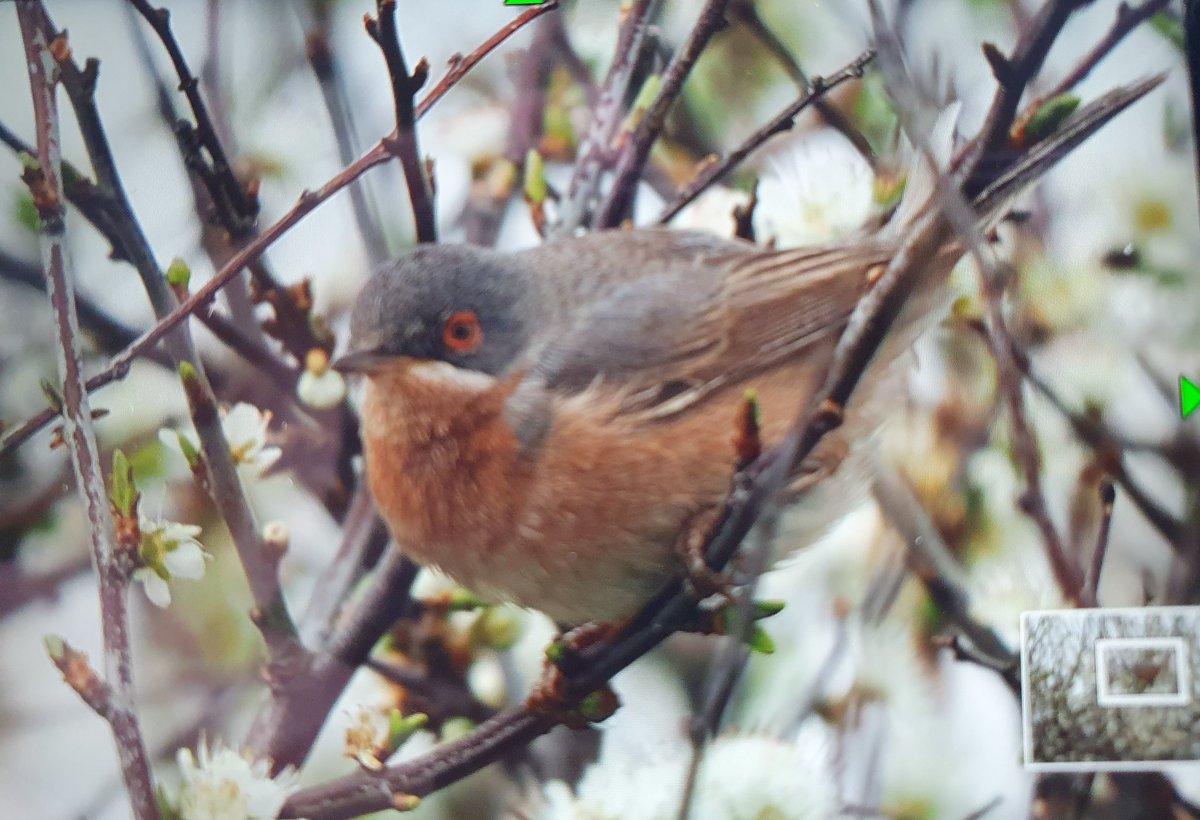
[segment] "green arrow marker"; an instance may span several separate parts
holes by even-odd
[[[1200,406],[1200,386],[1198,386],[1186,377],[1181,375],[1179,380],[1180,402],[1180,408],[1181,418],[1185,419]]]

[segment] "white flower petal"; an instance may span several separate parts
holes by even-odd
[[[307,369],[300,377],[297,384],[297,395],[304,404],[317,409],[328,409],[341,403],[346,395],[346,382],[341,374],[333,370],[328,370],[319,375]]]
[[[152,569],[145,566],[136,570],[133,575],[134,580],[141,583],[147,597],[152,603],[161,608],[167,608],[171,602],[171,596],[169,585]]]
[[[845,236],[862,225],[870,215],[874,193],[874,177],[871,167],[846,138],[831,129],[823,129],[784,139],[768,158],[768,169],[759,179],[758,203],[753,217],[756,239],[761,242],[773,241],[781,248],[810,244]]]
[[[697,230],[732,239],[735,235],[736,223],[734,215],[735,209],[745,207],[749,201],[749,196],[746,192],[721,186],[715,186],[706,190],[694,201],[677,214],[670,222],[671,228]]]
[[[271,779],[267,761],[252,759],[231,749],[219,746],[209,749],[203,739],[198,748],[198,764],[189,750],[181,749],[176,755],[183,781],[179,794],[179,811],[186,820],[223,820],[237,818],[275,818],[295,783],[295,772],[289,768],[276,777]]]
[[[180,544],[174,549],[166,553],[163,560],[166,567],[172,577],[191,579],[199,579],[203,577],[206,567],[206,556],[198,543],[194,541],[189,541]]]

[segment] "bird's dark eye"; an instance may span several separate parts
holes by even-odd
[[[476,312],[467,310],[453,313],[446,321],[443,330],[443,342],[449,350],[459,353],[468,353],[477,349],[483,341],[483,332]]]

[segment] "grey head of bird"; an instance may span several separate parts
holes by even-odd
[[[538,317],[536,283],[508,256],[485,249],[462,245],[423,246],[380,267],[362,289],[352,310],[349,349],[334,365],[339,371],[368,372],[386,363],[402,358],[442,362],[498,378],[529,353]]]

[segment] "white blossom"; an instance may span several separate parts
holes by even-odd
[[[753,218],[756,239],[760,242],[772,242],[780,248],[800,246],[839,238],[862,226],[870,215],[874,194],[874,176],[871,167],[846,138],[830,128],[787,137],[766,159],[767,168],[760,178],[757,192],[758,202]]]
[[[328,355],[324,350],[317,348],[307,354],[305,361],[305,368],[297,383],[297,396],[305,405],[318,409],[329,409],[339,404],[346,398],[347,388],[345,380],[341,374],[330,368]]]
[[[822,820],[837,814],[838,801],[824,746],[805,741],[789,742],[767,736],[720,736],[708,746],[697,777],[690,816],[699,820],[752,820],[756,818],[776,818],[780,820]],[[587,770],[575,794],[559,781],[546,784],[539,816],[544,820],[657,820],[678,817],[689,753],[687,743],[672,746],[674,753],[648,764],[622,765],[619,759],[603,761]]]
[[[143,565],[133,573],[133,581],[141,583],[149,600],[156,605],[164,608],[171,603],[171,595],[168,581],[174,577],[196,580],[203,577],[208,557],[196,537],[201,533],[201,527],[169,521],[156,521],[141,515],[139,521],[141,540],[139,546],[139,558]]]
[[[231,453],[236,464],[256,465],[263,470],[271,465],[281,456],[279,448],[267,446],[267,432],[271,417],[270,411],[263,411],[248,403],[241,402],[228,409],[222,410],[222,428],[230,447]]]
[[[177,761],[183,781],[179,794],[178,809],[184,820],[242,820],[246,818],[275,818],[296,782],[295,772],[290,766],[272,779],[269,763],[219,745],[210,749],[202,738],[194,757],[190,749],[178,749]]]
[[[714,186],[707,189],[694,201],[678,213],[670,222],[671,227],[678,229],[696,230],[732,239],[735,235],[736,222],[734,214],[735,209],[746,207],[749,202],[749,196],[746,192],[721,186]]]
[[[161,608],[167,608],[171,602],[171,595],[169,585],[155,570],[148,567],[142,567],[134,571],[132,577],[134,581],[142,584],[146,596],[152,603]]]
[[[261,410],[250,404],[241,402],[230,408],[221,408],[221,426],[235,465],[255,466],[261,471],[273,465],[282,454],[279,448],[267,445],[267,431],[272,416],[270,412]],[[158,436],[161,443],[169,449],[182,453],[190,461],[188,450],[197,453],[201,450],[198,438],[192,430],[160,429]]]

